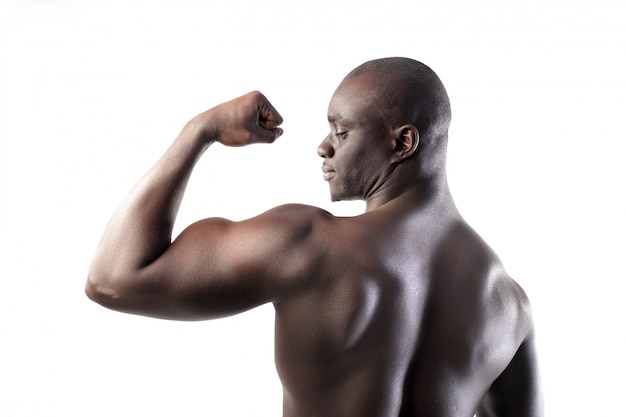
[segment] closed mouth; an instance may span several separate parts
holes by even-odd
[[[323,165],[321,169],[322,169],[324,180],[328,181],[328,180],[334,176],[335,172],[334,170],[329,167],[325,165]]]

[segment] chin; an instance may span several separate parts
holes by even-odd
[[[361,200],[363,199],[359,196],[348,194],[344,194],[332,193],[331,191],[330,198],[331,202],[350,201]]]
[[[350,201],[361,200],[363,199],[361,195],[353,190],[350,190],[346,187],[342,187],[342,189],[337,189],[337,187],[332,187],[331,185],[330,190],[330,198],[331,202]]]

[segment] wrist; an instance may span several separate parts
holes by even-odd
[[[187,134],[191,136],[202,145],[208,147],[217,141],[218,135],[218,130],[214,122],[214,118],[209,114],[210,110],[197,115],[188,122],[185,127],[184,130]]]

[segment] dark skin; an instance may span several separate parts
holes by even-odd
[[[205,320],[236,314],[266,303],[273,303],[276,314],[276,365],[284,390],[284,417],[323,416],[327,417],[466,416],[542,416],[537,379],[533,328],[529,304],[523,290],[508,276],[497,256],[461,217],[451,198],[443,169],[426,175],[416,175],[420,170],[420,131],[414,124],[398,122],[373,106],[364,91],[377,91],[374,75],[347,76],[331,99],[328,116],[331,130],[318,149],[333,200],[360,198],[366,200],[366,213],[353,217],[336,217],[318,208],[300,205],[281,206],[241,223],[214,218],[192,224],[172,242],[172,228],[188,180],[198,159],[215,141],[230,147],[273,142],[282,134],[280,115],[263,95],[256,91],[208,110],[189,121],[169,149],[128,195],[106,228],[91,267],[86,289],[89,298],[113,310],[175,320]]]

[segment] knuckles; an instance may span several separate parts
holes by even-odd
[[[222,126],[218,141],[227,146],[243,146],[256,143],[272,143],[283,134],[283,129],[276,127],[281,124],[283,120],[281,116],[274,108],[264,95],[260,91],[254,90],[236,99],[226,102],[219,106],[223,109],[220,126]]]

